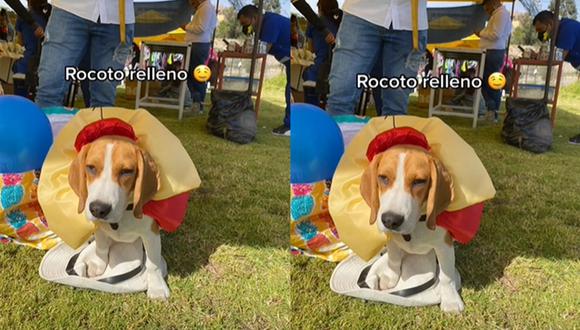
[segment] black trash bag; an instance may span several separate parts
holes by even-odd
[[[550,149],[553,137],[552,132],[552,127],[549,114],[546,103],[541,100],[529,99],[516,99],[508,98],[506,103],[507,113],[503,126],[501,136],[506,143],[534,153],[543,153]]]
[[[257,132],[257,122],[251,97],[247,92],[220,90],[215,90],[211,92],[212,105],[209,114],[206,126],[209,132],[214,135],[241,144],[246,144],[254,140]]]

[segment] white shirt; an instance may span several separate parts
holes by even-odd
[[[212,36],[217,23],[217,19],[215,7],[211,4],[210,0],[206,0],[200,4],[195,12],[191,22],[185,26],[186,33],[185,40],[188,43],[207,43],[211,42]]]
[[[499,50],[506,49],[508,40],[512,29],[510,14],[506,8],[503,5],[494,10],[485,28],[480,33],[480,49],[492,49]]]
[[[342,10],[347,13],[358,17],[376,25],[389,28],[392,23],[393,30],[403,30],[412,31],[412,25],[411,0],[345,0]],[[418,7],[419,11],[418,16],[418,30],[428,30],[427,7],[427,0],[418,0]]]
[[[52,5],[82,18],[95,22],[100,18],[100,23],[107,24],[120,24],[119,15],[119,4],[118,0],[53,0]],[[133,0],[125,0],[125,4],[126,24],[135,24],[135,16]]]

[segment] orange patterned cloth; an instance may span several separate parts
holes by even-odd
[[[28,172],[5,174],[0,174],[0,242],[5,243],[11,242],[36,248],[46,250],[50,249],[60,241],[47,227],[46,220],[37,200],[38,173],[33,171]]]

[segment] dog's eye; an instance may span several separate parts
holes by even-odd
[[[387,185],[389,183],[389,179],[387,177],[383,175],[379,175],[378,177],[380,182],[385,185]]]
[[[415,179],[412,184],[413,184],[413,187],[416,188],[420,187],[426,184],[427,182],[427,180],[423,179]]]
[[[96,174],[96,170],[95,166],[91,165],[86,165],[86,169],[87,173],[91,174],[89,175],[94,175]]]
[[[122,169],[120,172],[120,176],[131,176],[135,174],[135,170],[129,169]]]

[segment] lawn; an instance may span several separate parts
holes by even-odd
[[[471,120],[446,117],[443,118],[474,148],[489,172],[497,190],[496,198],[487,204],[480,231],[470,244],[456,247],[457,265],[463,280],[462,295],[467,307],[462,315],[444,315],[438,307],[406,308],[367,302],[331,293],[328,283],[335,264],[305,257],[293,257],[291,277],[292,324],[302,329],[481,329],[509,328],[516,329],[580,328],[580,252],[579,248],[580,224],[580,147],[569,145],[566,140],[571,136],[580,133],[580,83],[567,88],[561,93],[553,147],[549,153],[534,155],[502,143],[500,136],[501,125],[488,123],[471,130]],[[418,109],[412,105],[411,114],[426,116],[426,109]]]
[[[166,110],[151,110],[167,127],[179,137],[196,165],[202,180],[202,186],[193,194],[185,222],[176,233],[162,235],[163,254],[168,262],[171,296],[168,302],[149,301],[145,294],[116,295],[80,290],[46,282],[39,277],[38,268],[44,252],[14,245],[0,245],[0,329],[62,329],[179,329],[212,328],[279,329],[288,327],[290,306],[289,280],[290,266],[288,256],[289,139],[272,136],[270,130],[281,123],[284,109],[283,83],[278,79],[266,85],[259,120],[259,131],[256,141],[248,145],[240,146],[208,134],[205,129],[206,115],[200,115],[179,121],[175,112]],[[118,105],[130,108],[134,105],[120,95]]]

